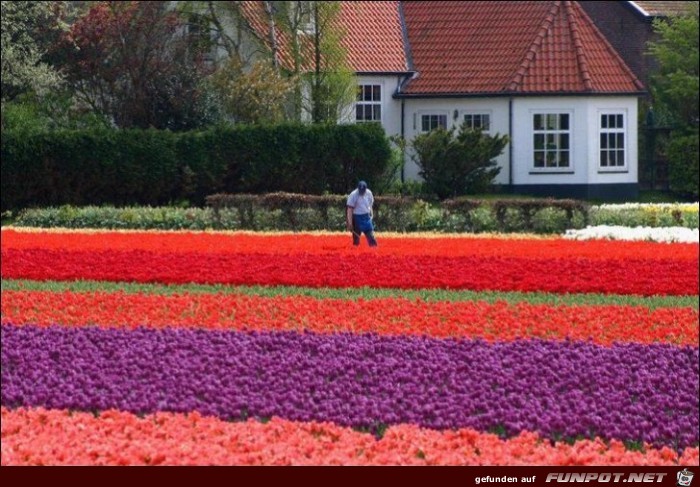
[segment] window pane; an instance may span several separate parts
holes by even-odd
[[[546,166],[549,167],[557,167],[557,155],[556,151],[547,151],[546,154]]]
[[[490,129],[490,115],[486,114],[487,115],[483,115],[483,120],[482,127],[484,131],[489,131]]]
[[[559,148],[563,150],[568,150],[569,148],[569,134],[560,134],[559,137]]]
[[[536,151],[534,155],[534,167],[544,167],[544,151]]]
[[[363,106],[358,104],[357,106],[356,104],[356,120],[358,121],[362,121],[363,119]]]
[[[373,120],[377,121],[381,120],[381,107],[379,104],[375,104],[374,106],[373,104]]]
[[[554,130],[558,128],[557,118],[557,114],[547,114],[546,117],[546,128],[550,130]]]
[[[559,166],[562,167],[569,167],[569,152],[567,151],[563,151],[559,153]]]
[[[537,150],[543,150],[544,148],[544,134],[535,134],[534,137],[534,148]]]
[[[618,133],[617,135],[616,133],[617,141],[616,146],[619,150],[620,149],[624,148],[624,134],[622,133]]]
[[[372,97],[372,89],[370,85],[365,85],[364,88],[364,92],[363,99],[366,101],[371,101]]]
[[[546,140],[547,148],[550,149],[554,149],[557,147],[556,142],[556,135],[554,134],[546,134]]]
[[[618,128],[622,128],[624,127],[623,122],[623,115],[620,114],[616,116],[617,118],[617,122],[616,127]]]
[[[356,98],[357,101],[362,101],[363,86],[362,85],[358,85],[357,89]]]
[[[609,166],[615,166],[616,164],[616,160],[615,156],[616,152],[614,151],[608,151],[608,154]]]
[[[379,85],[374,85],[372,86],[373,92],[373,100],[376,101],[381,101],[381,86]]]
[[[607,151],[603,150],[601,150],[600,153],[600,163],[601,167],[606,167],[608,164],[607,155]]]
[[[429,120],[429,116],[425,115],[422,115],[421,118],[422,122],[421,123],[422,127],[422,131],[429,131],[430,129]]]
[[[447,119],[446,115],[441,115],[439,116],[438,117],[438,122],[440,127],[445,128],[446,128],[447,122],[446,124],[446,119]]]
[[[543,115],[539,114],[535,114],[533,120],[534,130],[542,130],[544,129],[543,120]]]
[[[600,147],[601,149],[605,149],[608,147],[607,140],[607,134],[603,133],[601,133],[600,136]]]
[[[618,166],[624,166],[624,151],[622,150],[618,150],[617,153],[617,160]]]
[[[602,116],[601,114],[601,128],[608,128],[608,119],[607,115],[603,114]]]
[[[469,114],[465,114],[467,115],[464,115],[464,122],[466,123],[467,127],[472,128],[474,127],[473,115]]]
[[[557,127],[561,130],[568,130],[569,128],[569,114],[560,114],[559,117],[559,127]]]

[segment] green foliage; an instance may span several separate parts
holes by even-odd
[[[426,189],[441,199],[461,195],[486,191],[500,170],[494,159],[502,153],[508,142],[508,137],[499,135],[491,136],[479,130],[472,130],[464,123],[455,137],[455,128],[447,130],[441,128],[417,136],[412,143],[415,153],[415,160],[421,169],[420,174],[425,181]]]
[[[60,17],[64,2],[38,1],[2,1],[0,7],[2,66],[2,102],[11,100],[23,93],[32,92],[42,96],[61,85],[61,77],[57,70],[46,62],[43,58],[50,44],[63,28]]]
[[[221,103],[222,112],[227,116],[238,122],[253,123],[268,123],[281,122],[285,117],[285,102],[293,91],[295,82],[293,77],[284,77],[267,61],[259,61],[254,63],[250,69],[244,71],[242,65],[235,57],[231,57],[210,77],[208,82]]]
[[[648,227],[675,227],[698,228],[698,211],[684,211],[678,207],[670,206],[662,206],[650,205],[645,207],[629,208],[611,208],[605,205],[591,207],[590,212],[590,225],[596,226],[601,225],[635,227],[639,226]]]
[[[212,124],[217,120],[216,106],[203,88],[202,80],[211,70],[203,60],[196,41],[182,34],[186,26],[184,20],[164,2],[126,2],[91,2],[86,13],[71,25],[70,31],[54,49],[52,56],[65,73],[68,84],[83,105],[113,121],[120,128],[152,128],[176,130],[188,130]]]
[[[667,150],[669,161],[669,177],[670,189],[674,192],[684,196],[692,197],[697,200],[699,193],[700,180],[699,169],[699,162],[700,140],[697,132],[692,135],[672,137],[668,145]]]
[[[62,292],[93,292],[97,291],[167,295],[187,293],[215,293],[272,297],[282,296],[286,297],[305,296],[321,299],[376,299],[399,297],[412,300],[433,301],[481,301],[490,303],[505,302],[512,304],[523,302],[534,304],[565,305],[617,305],[640,306],[651,309],[677,307],[690,307],[698,310],[698,301],[696,296],[648,296],[601,294],[563,294],[532,292],[511,292],[427,289],[416,290],[371,288],[367,287],[338,289],[330,288],[312,288],[280,286],[232,286],[220,284],[151,284],[97,281],[40,281],[3,279],[1,283],[3,290],[10,290]]]
[[[674,129],[671,134],[666,150],[669,161],[669,181],[671,190],[677,194],[697,198],[699,190],[698,175],[698,138],[700,78],[699,2],[690,2],[687,14],[654,21],[654,28],[660,39],[649,44],[649,51],[655,57],[658,67],[651,79],[651,90],[655,105],[655,111],[668,115]]]
[[[651,79],[651,89],[655,105],[662,110],[666,109],[672,113],[677,123],[683,126],[694,126],[697,131],[699,111],[699,31],[698,24],[699,2],[691,2],[687,15],[677,16],[654,20],[654,29],[658,36],[658,40],[649,44],[649,52],[655,57],[658,67]]]
[[[69,93],[63,92],[55,92],[44,96],[40,98],[34,94],[29,93],[21,95],[14,100],[4,103],[2,111],[2,126],[4,131],[19,133],[34,133],[58,130],[75,130],[105,128],[109,128],[109,122],[103,117],[91,111],[77,110]]]
[[[43,133],[4,132],[1,144],[2,170],[1,193],[2,210],[36,206],[109,204],[118,205],[161,205],[185,200],[201,205],[206,195],[222,191],[234,193],[302,192],[310,194],[347,193],[361,178],[371,183],[385,172],[391,156],[391,148],[380,125],[324,125],[283,124],[274,126],[239,125],[196,132],[173,133],[168,131],[130,129],[118,131],[111,130],[59,131]]]

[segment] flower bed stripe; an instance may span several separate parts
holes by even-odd
[[[300,254],[289,256],[273,254],[167,254],[139,251],[109,251],[77,252],[37,249],[2,249],[2,275],[5,279],[66,280],[84,279],[154,283],[217,283],[239,285],[282,285],[324,287],[436,288],[511,291],[541,291],[563,293],[581,293],[586,292],[649,295],[698,295],[698,262],[665,260],[651,261],[635,259],[620,260],[550,259],[415,256],[411,258],[368,254],[351,256]]]
[[[428,303],[436,301],[478,301],[490,303],[505,302],[512,304],[520,303],[573,306],[631,306],[651,309],[676,307],[698,309],[698,296],[646,296],[607,294],[562,294],[535,292],[512,292],[424,289],[411,290],[390,288],[318,288],[283,286],[233,286],[218,284],[159,284],[99,281],[46,281],[2,279],[0,285],[3,291],[35,291],[89,293],[94,292],[163,295],[168,296],[176,294],[206,294],[241,295],[263,297],[288,297],[303,296],[321,299],[340,299],[351,300],[401,297],[412,300],[422,300]]]
[[[133,328],[137,326],[270,331],[311,331],[319,333],[377,333],[383,335],[427,335],[435,337],[483,338],[489,341],[534,338],[557,340],[587,340],[604,345],[628,341],[643,343],[665,342],[675,344],[696,345],[700,339],[697,310],[690,308],[661,308],[653,310],[643,307],[619,306],[557,306],[522,303],[511,305],[505,302],[489,303],[474,301],[461,302],[439,301],[429,303],[399,297],[364,300],[322,299],[301,296],[287,297],[266,297],[239,295],[199,294],[157,295],[95,292],[91,293],[20,291],[2,291],[2,323],[50,325],[54,323],[71,326],[98,325],[117,328]]]
[[[94,410],[117,409],[137,413],[197,411],[226,419],[278,416],[295,421],[331,421],[339,425],[380,429],[386,425],[408,423],[436,429],[471,428],[481,431],[496,429],[509,436],[528,430],[552,439],[580,436],[643,442],[680,450],[698,445],[698,348],[663,345],[617,344],[608,348],[579,342],[551,342],[536,340],[490,343],[479,341],[341,334],[250,333],[192,330],[112,329],[20,326],[2,325],[2,405],[8,407],[37,406],[60,409]]]
[[[698,465],[698,448],[687,448],[679,455],[669,448],[655,449],[647,447],[644,452],[627,450],[620,441],[605,442],[599,439],[552,445],[535,434],[527,432],[506,440],[490,434],[467,429],[440,432],[409,425],[390,426],[379,441],[370,435],[328,423],[296,422],[275,418],[264,424],[254,420],[232,423],[196,414],[158,413],[141,418],[129,413],[111,410],[98,415],[61,410],[25,409],[9,410],[2,407],[2,465],[250,465],[596,465]]]
[[[299,253],[321,255],[333,254],[352,255],[362,254],[398,256],[481,257],[512,257],[536,259],[582,258],[596,260],[627,259],[631,256],[641,260],[671,260],[698,261],[698,244],[661,244],[653,242],[630,242],[608,241],[582,242],[567,240],[562,238],[532,239],[476,238],[461,236],[426,238],[405,235],[398,238],[385,238],[377,249],[369,249],[364,245],[358,248],[352,247],[348,234],[317,235],[298,233],[275,235],[255,233],[176,232],[116,232],[106,231],[84,232],[40,231],[30,232],[4,229],[2,233],[2,249],[45,249],[79,251],[126,251],[139,250],[160,253],[206,253],[223,254],[238,253],[294,255]]]

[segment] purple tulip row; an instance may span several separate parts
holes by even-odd
[[[175,329],[157,330],[141,328],[133,330],[2,325],[2,404],[7,407],[38,406],[84,410],[118,409],[138,413],[161,411],[186,412],[195,410],[227,419],[277,416],[296,421],[330,421],[347,426],[376,428],[386,424],[411,423],[438,429],[466,427],[512,435],[524,430],[535,431],[548,438],[600,436],[681,448],[698,445],[699,348],[664,345],[618,344],[608,347],[578,342],[552,342],[537,340],[496,343],[480,341],[347,334],[249,333]]]

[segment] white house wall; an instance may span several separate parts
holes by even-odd
[[[628,183],[637,183],[637,99],[633,97],[526,97],[513,99],[513,185],[597,184]],[[534,112],[553,112],[570,113],[571,153],[572,167],[567,171],[560,173],[543,173],[534,168],[533,161],[534,147],[532,117]],[[599,147],[599,121],[601,112],[624,112],[626,124],[625,154],[626,164],[624,171],[606,172],[600,169],[598,161]]]
[[[405,115],[404,136],[409,142],[420,133],[420,117],[424,114],[443,114],[447,116],[448,129],[460,124],[464,113],[489,113],[491,118],[491,134],[509,134],[511,138],[512,150],[508,145],[497,159],[501,171],[495,180],[496,184],[509,185],[562,185],[637,184],[638,172],[637,121],[637,97],[579,97],[553,96],[549,97],[517,97],[512,99],[512,133],[509,133],[509,98],[457,98],[405,99]],[[570,113],[571,155],[572,167],[556,174],[535,170],[533,160],[534,148],[532,117],[535,112]],[[626,125],[625,138],[625,150],[626,164],[624,169],[607,170],[599,168],[600,113],[623,113]],[[397,107],[385,111],[395,114],[399,118],[382,121],[388,134],[400,133],[401,100],[393,100]],[[407,180],[420,180],[418,167],[412,157],[413,151],[408,150],[403,176]],[[513,171],[512,182],[509,177],[509,158],[512,151],[513,157]]]
[[[473,112],[490,114],[491,124],[490,132],[493,136],[497,133],[503,135],[509,132],[508,103],[508,98],[436,98],[432,99],[405,99],[405,140],[410,143],[415,137],[421,133],[421,114],[447,114],[447,129],[460,125],[464,114]],[[496,160],[501,170],[495,180],[496,184],[508,184],[509,179],[508,172],[508,145]],[[420,169],[412,158],[414,152],[408,148],[404,170],[404,179],[409,180],[420,180],[419,173]],[[400,114],[400,100],[396,100]],[[455,119],[455,110],[457,114]]]
[[[388,136],[399,135],[401,131],[401,106],[400,101],[392,98],[398,87],[402,79],[401,75],[358,75],[356,78],[357,85],[369,84],[381,86],[381,122]],[[341,120],[341,123],[355,123],[355,109],[354,104],[349,110],[345,111],[344,116]]]

